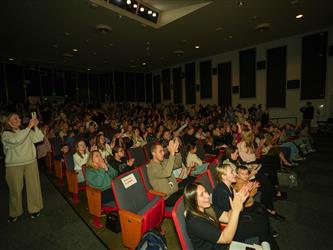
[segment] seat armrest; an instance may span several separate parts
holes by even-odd
[[[122,218],[129,220],[132,220],[134,222],[141,223],[141,222],[143,218],[143,216],[136,214],[132,212],[126,210],[120,209],[119,211],[119,215],[123,217]]]
[[[162,197],[164,197],[168,195],[166,193],[160,192],[150,189],[149,192],[150,194],[155,195]]]

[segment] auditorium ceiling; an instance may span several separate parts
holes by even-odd
[[[144,72],[206,57],[216,54],[248,47],[257,44],[328,27],[333,24],[333,1],[329,0],[217,0],[213,1],[201,0],[136,0],[156,10],[161,11],[160,16],[167,20],[163,25],[154,27],[137,17],[133,18],[125,13],[113,11],[97,3],[105,0],[0,0],[0,27],[2,35],[0,41],[0,61],[28,65],[43,65],[57,68],[87,70],[102,72],[115,70]],[[298,14],[303,14],[302,18],[296,19]]]

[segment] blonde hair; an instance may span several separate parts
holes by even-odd
[[[217,166],[216,169],[216,175],[215,177],[218,182],[222,182],[222,175],[226,175],[228,173],[226,172],[228,167],[232,168],[231,165],[227,164],[221,164]]]
[[[88,159],[86,165],[87,168],[92,168],[96,169],[97,168],[94,163],[93,160],[93,158],[94,154],[99,153],[97,154],[102,154],[98,151],[100,150],[93,150],[95,151],[91,151],[89,154]]]
[[[249,151],[253,153],[254,151],[254,135],[252,131],[250,130],[244,130],[242,133],[242,141],[244,142],[248,152],[249,152]]]

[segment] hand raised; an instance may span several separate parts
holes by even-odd
[[[127,165],[129,166],[133,166],[135,159],[133,158],[127,160]]]
[[[31,129],[35,126],[35,119],[33,118],[32,117],[29,121],[28,127]]]

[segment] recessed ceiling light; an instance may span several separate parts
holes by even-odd
[[[152,10],[148,10],[148,14],[151,15],[152,14]]]
[[[131,0],[127,0],[126,2],[129,6],[131,4]]]
[[[244,0],[243,1],[239,1],[238,4],[240,6],[241,6],[245,5],[246,1]]]
[[[144,10],[144,7],[141,7],[140,10],[142,12],[144,12],[145,8]]]
[[[296,16],[296,19],[299,19],[303,17],[303,14],[300,14]]]
[[[158,15],[155,13],[153,13],[152,16],[155,17]]]
[[[198,49],[201,47],[198,45],[196,45],[195,48]]]
[[[148,64],[146,62],[142,62],[142,66],[146,66]]]
[[[14,61],[14,58],[9,58],[9,61]]]
[[[86,69],[89,71],[92,69],[88,68]]]
[[[74,52],[78,52],[78,49],[74,48],[73,51]]]
[[[133,4],[133,8],[137,8],[139,6],[137,4]]]

